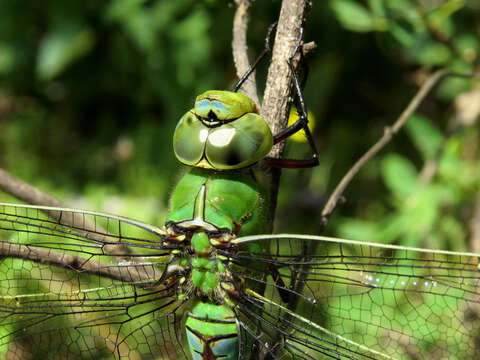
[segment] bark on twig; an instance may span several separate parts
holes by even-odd
[[[288,67],[287,62],[294,50],[300,35],[300,30],[304,23],[306,14],[311,4],[309,0],[283,0],[280,12],[272,54],[272,59],[269,67],[267,81],[260,113],[266,120],[274,135],[285,128],[287,124],[289,107],[291,100],[290,96],[293,84],[292,75]],[[248,19],[248,12],[251,2],[246,0],[236,0],[237,10],[234,23],[233,54],[238,76],[241,77],[250,67],[247,54],[246,34]],[[265,180],[269,193],[269,204],[268,215],[270,232],[272,230],[280,175],[281,171],[277,168],[265,169]],[[284,141],[274,146],[268,157],[280,158],[284,148]],[[304,56],[315,48],[315,44],[311,42],[304,45],[302,49]],[[245,90],[249,93],[257,93],[254,79],[249,86],[255,86],[255,90]]]
[[[271,129],[273,134],[277,134],[287,126],[289,108],[291,101],[290,95],[293,87],[292,75],[290,71],[287,63],[292,54],[299,39],[301,28],[304,25],[305,17],[310,5],[310,1],[284,0],[282,6],[279,17],[273,50],[271,63],[269,67],[266,86],[261,111],[261,115],[265,118]],[[265,175],[265,180],[267,184],[269,193],[269,200],[268,219],[270,219],[269,230],[273,231],[273,223],[277,202],[277,196],[281,171],[277,168],[270,168]],[[285,142],[281,142],[272,149],[268,156],[274,158],[281,158],[284,148]]]
[[[274,135],[286,127],[288,116],[289,106],[291,102],[290,96],[293,85],[292,76],[287,63],[289,58],[292,54],[299,39],[301,27],[304,25],[305,17],[310,5],[310,1],[284,0],[282,6],[279,18],[275,40],[275,44],[272,51],[272,59],[269,67],[267,81],[261,110],[261,114],[267,121]],[[271,157],[280,158],[283,151],[284,141],[274,147],[269,155]]]
[[[5,192],[28,204],[40,206],[44,206],[64,208],[68,208],[68,206],[51,195],[46,193],[39,189],[19,179],[2,169],[0,169],[0,190]],[[80,213],[71,213],[72,216],[70,216],[59,218],[60,214],[58,211],[43,211],[47,216],[63,225],[69,226],[73,226],[80,223],[85,224],[84,228],[85,232],[99,231],[106,233],[98,224],[94,224],[84,219]],[[115,254],[117,255],[128,256],[133,254],[132,250],[129,247],[121,245],[115,245]],[[107,252],[110,251],[108,245],[106,248]]]
[[[238,78],[240,79],[249,69],[250,65],[248,57],[247,32],[249,17],[249,10],[251,6],[251,0],[235,0],[235,2],[237,9],[235,13],[233,25],[233,38],[232,42],[233,58]],[[251,99],[259,106],[259,102],[256,85],[255,71],[253,71],[242,86],[241,91]]]
[[[134,264],[122,266],[104,265],[90,259],[87,259],[65,253],[61,253],[32,246],[0,241],[0,258],[7,257],[27,260],[45,265],[53,265],[81,273],[92,274],[100,277],[104,277],[128,283],[136,282],[151,281],[158,279],[161,275],[160,271],[150,264],[148,271],[145,265]]]
[[[8,172],[0,168],[0,190],[1,190],[31,205],[56,207],[63,208],[68,208],[68,206],[56,198],[25,182],[8,173]],[[102,242],[108,238],[110,243],[116,242],[117,238],[108,236],[108,232],[102,228],[99,224],[93,223],[85,219],[81,213],[68,212],[50,211],[41,211],[59,224],[76,228],[78,233],[85,235],[86,234],[93,239],[97,239]],[[35,258],[29,258],[33,255],[25,251],[18,251],[16,257],[22,258],[33,261],[60,266],[68,269],[72,268],[68,262],[62,263],[57,259],[66,259],[66,255],[60,252],[49,250],[48,252],[40,251],[35,251]],[[109,244],[104,247],[106,253],[116,257],[120,261],[127,261],[133,264],[138,263],[138,260],[134,257],[135,253],[130,247],[120,244]],[[139,276],[143,279],[152,279],[157,276],[156,271],[146,267],[138,266],[136,270]],[[0,257],[5,256],[12,256],[5,252],[10,251],[12,247],[17,245],[10,243],[0,243],[5,248],[0,248]],[[101,269],[96,267],[90,261],[89,272],[93,272],[93,269]],[[123,272],[119,272],[127,276],[123,280],[127,282],[132,281],[129,275]],[[78,224],[82,224],[82,230],[78,229]],[[10,246],[5,250],[6,245]]]
[[[1,190],[11,195],[20,200],[33,205],[39,205],[55,207],[67,207],[64,203],[52,196],[21,180],[2,169],[0,169],[0,190]]]

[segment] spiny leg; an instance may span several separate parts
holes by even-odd
[[[303,28],[301,28],[299,39],[294,50],[287,63],[292,74],[294,82],[294,86],[296,93],[296,97],[295,102],[299,117],[297,121],[293,124],[284,129],[274,136],[274,145],[284,140],[302,129],[304,132],[312,152],[311,158],[307,159],[279,159],[269,158],[265,159],[268,166],[284,168],[304,168],[313,167],[318,165],[318,152],[310,131],[308,127],[308,115],[302,92],[302,85],[294,68],[293,64],[293,60],[298,51],[300,57],[300,61],[303,65],[307,75],[308,73],[308,68],[306,64],[303,60],[303,52],[301,48],[303,36]]]
[[[250,67],[247,72],[243,75],[235,85],[232,91],[237,92],[243,84],[248,78],[251,74],[256,68],[260,62],[266,55],[268,53],[271,51],[270,42],[270,38],[274,28],[276,27],[277,23],[278,22],[275,22],[269,26],[265,40],[265,43],[263,51],[261,53]]]

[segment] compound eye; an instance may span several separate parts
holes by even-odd
[[[189,111],[181,118],[175,130],[173,140],[174,153],[179,161],[190,166],[194,166],[202,159],[206,142],[209,134],[209,129],[199,121],[193,113]]]
[[[211,130],[209,134],[205,149],[205,154],[208,161],[215,169],[223,170],[238,169],[252,165],[267,155],[273,145],[273,137],[269,128],[264,119],[259,115],[252,113],[248,113],[232,122]]]

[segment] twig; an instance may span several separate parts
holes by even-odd
[[[266,86],[261,111],[261,115],[265,118],[271,129],[274,135],[285,128],[287,124],[289,108],[291,100],[290,95],[293,86],[292,75],[287,64],[289,58],[292,54],[298,41],[300,30],[304,23],[306,14],[310,6],[310,1],[284,0],[282,6],[279,17],[273,50],[271,63],[269,67]],[[277,197],[281,170],[277,168],[269,168],[265,173],[265,181],[268,187],[269,195],[269,200],[268,218],[271,222],[269,225],[270,232],[273,228],[273,222],[277,201]],[[285,142],[279,142],[268,155],[270,158],[281,158],[284,148]]]
[[[67,207],[64,203],[52,196],[19,179],[2,169],[0,169],[0,190],[1,190],[15,197],[20,200],[30,204],[57,207]]]
[[[32,205],[56,207],[61,208],[68,208],[68,206],[51,195],[46,193],[39,189],[21,180],[2,169],[0,169],[0,190],[1,190],[11,195],[24,202]],[[84,232],[100,231],[107,234],[98,224],[94,224],[84,219],[80,213],[71,213],[71,216],[59,218],[60,214],[58,211],[43,211],[46,215],[63,225],[72,226],[79,224],[84,224]],[[115,255],[128,256],[133,254],[132,250],[129,247],[121,245],[115,245]],[[105,249],[109,252],[108,245]]]
[[[470,77],[473,75],[467,74],[457,74],[447,70],[439,70],[429,77],[411,101],[407,107],[401,114],[391,127],[386,127],[383,136],[361,157],[345,175],[337,186],[327,202],[322,212],[321,222],[319,226],[318,233],[322,233],[328,221],[344,191],[362,167],[367,162],[389,143],[394,135],[401,129],[408,119],[418,107],[431,90],[440,80],[446,76],[457,76]],[[295,288],[295,293],[302,293],[308,272],[309,265],[303,267]],[[315,254],[318,243],[312,242],[304,252],[308,260],[308,255]],[[289,304],[294,311],[298,299]]]
[[[296,0],[283,0],[279,18],[277,25],[277,30],[272,55],[272,60],[269,67],[266,86],[264,94],[262,107],[260,113],[267,121],[273,134],[277,134],[287,126],[287,117],[291,100],[290,95],[293,85],[292,75],[288,66],[288,61],[297,45],[300,34],[300,30],[304,23],[306,14],[310,6],[310,1],[306,0],[302,1]],[[276,207],[279,182],[281,173],[279,168],[267,168],[264,172],[264,180],[267,185],[269,194],[268,209],[267,208],[268,231],[273,231],[273,221]],[[268,156],[274,158],[281,158],[284,147],[284,142],[281,142],[272,149]],[[273,339],[273,344],[279,343],[280,337]],[[262,359],[268,355],[264,354],[259,354],[259,358]]]
[[[128,283],[144,281],[150,281],[160,278],[161,273],[153,264],[148,266],[150,268],[147,272],[144,265],[134,264],[123,266],[104,265],[90,259],[83,258],[69,254],[57,252],[32,246],[0,241],[0,258],[7,257],[27,260],[45,265],[53,265],[82,273],[92,274],[100,277],[104,277]]]
[[[8,173],[8,172],[0,168],[0,190],[6,192],[22,201],[32,205],[56,207],[61,208],[68,208],[68,206],[56,198],[25,182]],[[43,211],[46,215],[60,224],[67,226],[74,226],[78,228],[78,223],[83,225],[82,231],[76,230],[81,234],[87,234],[94,239],[98,236],[100,241],[104,241],[108,236],[108,232],[101,227],[100,225],[87,220],[79,213],[71,212],[67,217],[65,212],[53,211]],[[122,244],[111,244],[104,247],[105,251],[120,260],[135,263],[139,261],[134,257],[135,253],[131,248]],[[51,263],[66,268],[70,268],[68,263],[63,264],[51,262],[51,259],[60,259],[66,255],[52,250],[48,254],[43,252],[37,252],[37,262]],[[152,279],[155,275],[155,271],[145,267],[138,267],[136,272],[141,273],[144,279]],[[112,243],[117,240],[114,236],[108,239]],[[41,255],[48,255],[46,259],[41,259]],[[95,235],[100,233],[105,234],[101,236]]]
[[[292,54],[298,41],[300,34],[300,28],[304,25],[305,16],[310,5],[310,1],[284,0],[282,4],[272,55],[272,60],[269,67],[267,81],[262,105],[261,114],[267,121],[274,135],[285,128],[287,123],[287,116],[291,100],[290,95],[292,88],[292,75],[287,64],[289,58]],[[268,157],[280,158],[283,151],[284,141],[273,148]]]
[[[287,63],[298,41],[300,29],[303,25],[307,11],[310,6],[310,0],[283,0],[278,22],[271,63],[269,67],[267,81],[260,113],[266,120],[274,134],[285,128],[287,123],[287,116],[291,99],[290,94],[292,87],[292,75],[289,70]],[[239,78],[250,68],[247,54],[246,35],[248,20],[248,10],[252,1],[244,0],[235,0],[237,7],[234,21],[233,32],[234,38],[232,43],[234,60]],[[280,170],[276,168],[263,169],[265,174],[264,179],[269,192],[269,207],[268,211],[269,231],[272,231],[280,174]],[[280,159],[284,146],[284,141],[274,147],[268,156]],[[303,45],[302,49],[304,56],[315,48],[315,44],[311,42]],[[245,90],[256,94],[255,80],[249,82],[254,86],[255,90]]]
[[[240,78],[248,71],[250,67],[247,50],[248,49],[247,42],[247,30],[249,18],[249,10],[251,6],[251,0],[235,0],[235,2],[237,9],[235,13],[233,25],[233,37],[232,44],[233,58],[238,78]],[[248,96],[259,106],[259,101],[257,93],[255,74],[254,70],[242,86],[241,91]]]
[[[360,158],[344,176],[333,192],[322,211],[320,227],[320,232],[322,232],[343,193],[354,177],[364,165],[388,144],[404,125],[409,118],[416,110],[435,85],[442,79],[447,76],[468,77],[472,77],[472,74],[461,74],[455,73],[449,70],[443,69],[436,72],[429,77],[422,86],[406,108],[401,114],[391,127],[386,127],[383,136]]]

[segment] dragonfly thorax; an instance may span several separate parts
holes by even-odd
[[[217,257],[215,249],[210,243],[210,240],[208,236],[205,232],[195,232],[192,237],[191,241],[191,245],[194,255],[191,259],[190,263],[191,267],[191,279],[194,286],[197,289],[204,295],[209,295],[216,290],[221,292],[220,284],[221,278],[227,276],[226,269],[221,260]]]

